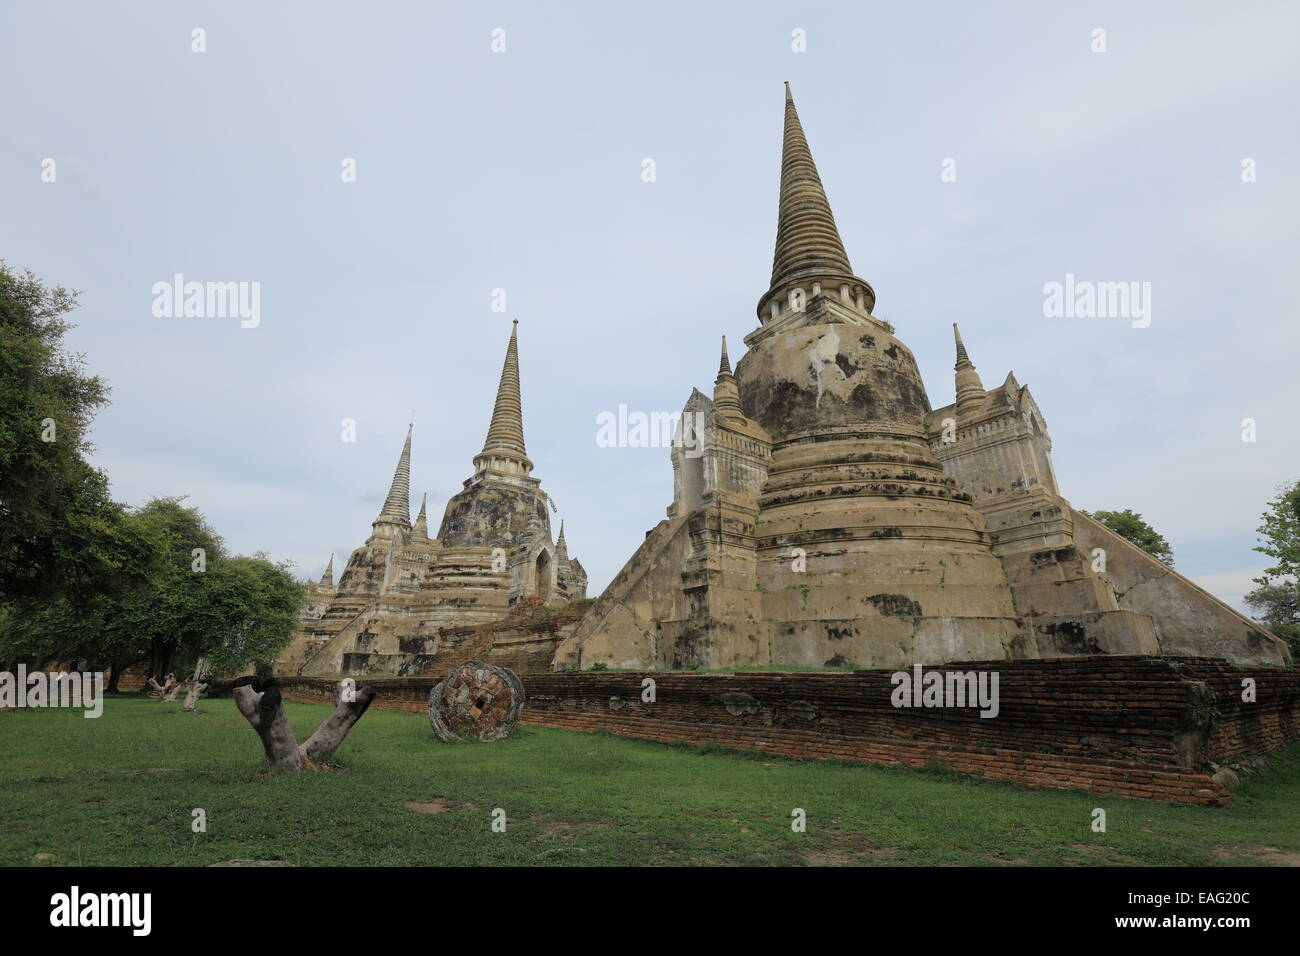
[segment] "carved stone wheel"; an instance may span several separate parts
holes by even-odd
[[[432,689],[429,699],[429,720],[436,734],[444,741],[471,739],[486,741],[501,739],[513,732],[524,705],[525,693],[519,677],[511,670],[471,660],[456,667]]]

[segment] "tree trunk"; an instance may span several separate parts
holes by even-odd
[[[147,684],[149,696],[156,697],[166,701],[174,701],[179,689],[179,685],[174,674],[169,673],[161,685],[152,676],[148,679]]]
[[[182,712],[194,712],[198,701],[209,686],[206,682],[208,675],[206,657],[200,657],[196,664],[194,673],[182,708]]]
[[[177,645],[175,639],[167,640],[160,639],[153,639],[151,653],[150,676],[161,681],[165,674],[171,673],[174,669],[174,665],[177,649]]]
[[[302,746],[298,745],[285,713],[279,689],[272,685],[259,694],[250,684],[234,688],[233,694],[237,707],[260,737],[268,761],[273,768],[293,772],[318,769],[318,764],[327,761],[340,745],[352,727],[363,715],[377,694],[371,687],[364,687],[357,691],[355,701],[339,702],[334,712]]]
[[[121,675],[122,667],[119,662],[114,661],[110,666],[106,692],[115,694],[119,692],[118,687]]]
[[[341,744],[353,726],[364,714],[377,695],[373,688],[366,686],[355,692],[355,700],[349,701],[337,700],[338,694],[336,690],[336,711],[324,721],[301,748],[302,753],[311,763],[327,762]]]

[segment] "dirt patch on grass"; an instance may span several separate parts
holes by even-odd
[[[207,865],[210,867],[292,867],[294,864],[281,860],[265,860],[235,859]]]
[[[479,807],[471,803],[463,803],[443,798],[437,798],[428,802],[411,801],[404,803],[405,807],[421,813],[432,814],[438,814],[454,810],[478,810]]]
[[[802,857],[804,865],[821,867],[882,865],[890,863],[898,853],[898,847],[878,846],[867,844],[851,844],[816,848],[805,852]]]
[[[993,851],[988,854],[988,858],[996,864],[1000,866],[1021,866],[1028,865],[1029,861],[1027,857],[1010,857],[1000,851]]]
[[[1080,843],[1072,843],[1069,848],[1078,852],[1079,856],[1073,859],[1065,858],[1059,865],[1068,866],[1111,865],[1123,862],[1116,858],[1116,852],[1113,847]]]
[[[1219,847],[1215,849],[1214,856],[1219,859],[1229,859],[1245,857],[1260,864],[1282,866],[1300,866],[1300,852],[1282,850],[1275,847],[1262,846],[1253,848],[1229,847]]]
[[[555,819],[536,816],[532,816],[523,821],[528,825],[537,829],[538,833],[533,837],[531,843],[551,839],[567,841],[608,828],[609,824],[604,824],[564,819]]]

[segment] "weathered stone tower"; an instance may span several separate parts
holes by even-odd
[[[732,374],[725,344],[712,400],[695,390],[686,403],[682,427],[702,430],[703,439],[673,447],[674,503],[555,656],[555,667],[723,668],[743,665],[893,667],[961,660],[1127,653],[1206,654],[1254,664],[1287,660],[1286,645],[1165,567],[1156,575],[1132,545],[1076,512],[1057,493],[1045,424],[1032,399],[1010,376],[1002,388],[986,393],[958,335],[955,404],[933,412],[914,358],[889,324],[874,317],[875,291],[851,268],[787,85],[777,235],[770,286],[758,302],[759,327],[744,339],[749,349]],[[1075,545],[1081,529],[1089,544],[1113,555],[1109,570],[1093,571],[1092,556]]]
[[[432,630],[451,622],[466,623],[501,618],[521,596],[536,595],[548,604],[585,595],[585,573],[577,580],[581,567],[559,553],[564,550],[563,536],[552,545],[549,511],[550,500],[532,473],[533,463],[526,454],[522,420],[516,324],[507,349],[490,424],[482,450],[473,459],[474,472],[447,505],[438,536],[440,551],[424,577],[418,618],[420,635],[432,637]]]
[[[869,283],[853,274],[787,86],[778,227],[770,288],[757,303],[760,327],[745,338],[750,348],[735,370],[744,413],[767,430],[773,449],[755,528],[762,619],[772,624],[772,659],[791,664],[820,664],[837,659],[871,667],[912,659],[947,659],[959,647],[971,658],[1003,657],[1014,654],[1018,628],[1007,582],[982,518],[932,453],[926,437],[929,402],[913,355],[886,324],[870,314],[876,297]],[[794,548],[804,554],[796,566]]]
[[[444,630],[503,619],[521,598],[533,597],[550,606],[585,597],[587,578],[580,562],[568,556],[563,530],[553,543],[549,517],[550,501],[532,470],[524,445],[516,321],[511,333],[484,448],[473,459],[473,474],[448,502],[437,538],[429,538],[425,496],[413,526],[409,515],[412,427],[408,431],[387,497],[365,543],[353,552],[336,588],[332,582],[332,563],[320,583],[312,585],[300,630],[277,663],[280,672],[314,674],[380,672],[405,673],[442,650]]]

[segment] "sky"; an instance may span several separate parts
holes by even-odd
[[[91,434],[116,499],[137,506],[158,495],[188,495],[236,553],[268,552],[311,577],[364,542],[388,488],[408,423],[413,417],[412,493],[428,492],[431,527],[482,447],[512,318],[518,318],[526,445],[596,594],[618,571],[672,500],[669,449],[597,446],[600,412],[679,410],[694,386],[710,394],[722,333],[736,362],[770,275],[787,79],[852,263],[917,359],[934,407],[953,401],[953,321],[988,388],[1013,370],[1046,415],[1061,493],[1079,509],[1135,509],[1169,539],[1180,571],[1235,605],[1268,560],[1253,550],[1260,515],[1281,483],[1299,478],[1296,281],[1300,250],[1299,6],[1292,3],[577,3],[5,2],[0,8],[0,78],[7,131],[0,143],[0,259],[81,293],[68,343],[113,390]],[[187,281],[258,284],[257,325],[233,316],[156,316],[155,288],[180,273]],[[1149,319],[1045,315],[1045,284],[1083,281],[1149,283]]]

